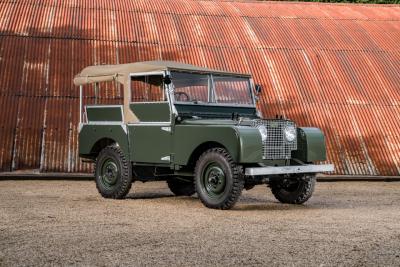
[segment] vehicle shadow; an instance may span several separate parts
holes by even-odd
[[[271,211],[276,210],[289,210],[308,209],[310,205],[304,204],[306,205],[293,205],[280,203],[280,202],[274,199],[255,196],[250,195],[246,194],[247,195],[242,195],[242,196],[233,208],[232,210],[243,211],[269,210]]]
[[[294,211],[292,212],[301,211],[324,210],[341,210],[359,208],[368,207],[372,208],[373,207],[378,208],[382,203],[378,202],[374,204],[370,203],[369,202],[345,199],[337,199],[323,198],[311,199],[310,201],[303,204],[284,204],[272,199],[260,198],[249,196],[240,199],[230,211],[234,212],[274,211]],[[153,193],[149,192],[138,192],[136,193],[131,193],[126,196],[126,200],[155,200],[170,199],[165,205],[174,205],[177,207],[184,206],[185,208],[192,207],[197,209],[201,206],[208,210],[207,208],[202,205],[200,200],[197,195],[189,196],[176,196],[168,192],[157,192]]]
[[[273,211],[294,210],[306,210],[318,208],[322,208],[320,207],[311,206],[305,205],[293,205],[283,204],[276,202],[262,202],[264,203],[251,204],[239,203],[231,210],[234,211]]]
[[[172,198],[177,197],[172,194],[164,193],[155,193],[146,192],[142,193],[131,193],[129,194],[124,198],[129,199],[156,199],[161,198],[159,199],[166,198]]]
[[[287,210],[316,209],[320,209],[320,206],[310,205],[294,205],[284,204],[277,202],[267,200],[267,201],[259,199],[249,198],[239,201],[230,211],[262,211],[271,210],[269,211],[278,210]],[[174,205],[185,205],[186,207],[192,205],[197,208],[201,202],[197,195],[191,196],[176,196],[170,193],[164,193],[158,192],[154,193],[148,192],[131,193],[126,196],[126,200],[144,200],[169,199],[174,200]],[[206,207],[203,208],[207,209]]]

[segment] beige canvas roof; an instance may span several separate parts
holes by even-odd
[[[74,80],[74,84],[78,86],[86,84],[106,81],[110,81],[115,79],[122,83],[124,83],[125,76],[136,73],[159,71],[172,70],[183,70],[197,72],[215,73],[224,74],[228,74],[242,76],[249,76],[248,74],[232,73],[219,70],[205,68],[187,64],[171,61],[146,61],[144,62],[140,62],[123,64],[113,65],[101,65],[89,66],[83,69],[80,73],[75,76]]]
[[[249,77],[250,75],[246,74],[234,73],[200,67],[188,64],[171,61],[144,61],[146,62],[141,62],[113,65],[105,65],[89,66],[85,68],[78,74],[74,78],[74,84],[78,86],[93,83],[109,81],[115,80],[124,85],[124,97],[123,104],[124,122],[132,123],[140,121],[130,108],[130,90],[129,85],[130,79],[129,74],[163,71],[170,70],[179,70],[195,72],[212,73],[224,74]]]

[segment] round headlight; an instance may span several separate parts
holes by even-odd
[[[259,131],[261,135],[262,141],[265,142],[267,138],[268,134],[267,128],[263,125],[259,125],[257,128]]]
[[[284,130],[284,136],[286,140],[286,141],[291,142],[293,142],[296,138],[296,128],[292,126],[287,126]]]

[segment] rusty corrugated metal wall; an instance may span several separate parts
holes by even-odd
[[[326,132],[329,161],[336,164],[336,174],[400,175],[400,6],[271,2],[235,1],[145,0],[72,0],[66,1],[48,0],[0,1],[0,171],[37,170],[44,172],[90,172],[90,165],[79,162],[77,147],[78,91],[72,84],[72,77],[85,66],[94,64],[121,63],[159,59],[180,61],[208,67],[253,74],[256,82],[264,86],[260,106],[265,117],[282,114],[295,120],[298,125],[313,125],[321,128]],[[114,97],[111,92],[104,97]]]

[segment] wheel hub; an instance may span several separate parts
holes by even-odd
[[[117,164],[111,159],[107,159],[103,164],[101,174],[102,180],[104,185],[108,187],[115,185],[117,181],[119,176],[119,172]]]
[[[210,173],[209,178],[208,176],[208,181],[211,185],[215,187],[222,183],[222,181],[221,177],[222,177],[221,173],[213,170]]]
[[[203,184],[206,191],[209,196],[214,197],[218,197],[224,192],[226,180],[225,178],[225,174],[221,167],[215,164],[210,164],[205,170],[203,174]]]
[[[292,192],[297,190],[301,183],[300,179],[292,178],[290,179],[283,179],[281,182],[280,187],[286,191],[288,192]]]

